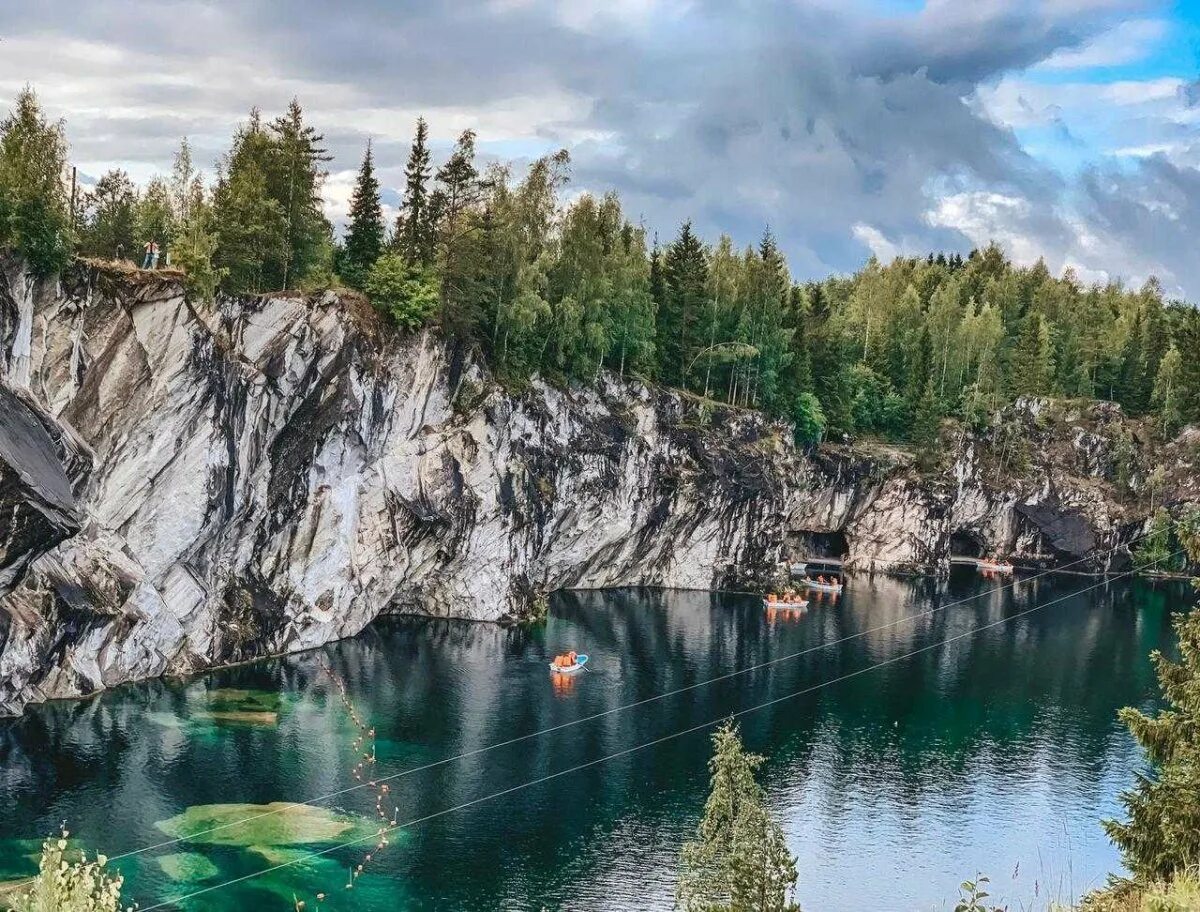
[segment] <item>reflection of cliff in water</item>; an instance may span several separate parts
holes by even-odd
[[[404,819],[417,818],[883,662],[883,666],[743,717],[747,745],[769,757],[764,776],[801,862],[801,898],[812,908],[847,908],[843,888],[865,903],[929,907],[929,883],[955,884],[987,852],[1000,864],[1041,848],[1037,828],[1062,829],[1054,814],[1077,815],[1094,840],[1072,860],[1078,869],[1114,864],[1093,819],[1128,778],[1137,753],[1113,717],[1118,705],[1153,698],[1155,684],[1146,654],[1169,641],[1169,609],[1191,599],[1185,590],[1117,582],[1071,597],[1097,581],[1070,577],[1020,581],[1004,592],[970,572],[955,572],[948,583],[851,576],[841,602],[815,606],[792,623],[771,625],[756,597],[638,590],[556,595],[548,625],[525,630],[451,621],[393,618],[322,651],[377,731],[381,772],[411,768],[807,650],[812,652],[735,677],[394,781],[392,793]],[[157,840],[154,824],[199,803],[288,800],[330,792],[348,784],[344,719],[314,656],[230,669],[182,684],[159,681],[117,689],[85,703],[48,704],[0,728],[0,839],[41,835],[66,816],[75,832],[113,854]],[[668,908],[678,844],[698,818],[707,782],[705,732],[664,743],[423,824],[410,842],[385,854],[374,874],[422,908],[555,908],[575,893],[586,908]],[[203,721],[214,691],[257,688],[281,695],[275,726],[215,726]],[[546,657],[573,647],[593,657],[571,688],[555,688]],[[148,867],[130,871],[134,897],[143,901],[172,893]],[[940,642],[1063,596],[1065,601],[946,645]],[[343,796],[337,806],[360,812],[370,800],[366,793]],[[900,850],[914,858],[912,875],[893,870]],[[1022,815],[1030,800],[1048,819]],[[248,883],[242,901],[259,897]]]

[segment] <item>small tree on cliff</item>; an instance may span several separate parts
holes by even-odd
[[[792,898],[797,877],[796,864],[787,847],[781,828],[771,817],[766,807],[766,797],[754,774],[765,758],[745,752],[736,726],[726,722],[713,736],[714,753],[708,765],[711,772],[710,792],[696,838],[683,846],[676,896],[677,906],[685,912],[800,912]]]
[[[1174,619],[1179,642],[1179,661],[1172,662],[1156,650],[1152,655],[1166,707],[1151,717],[1130,706],[1122,709],[1119,716],[1145,750],[1153,769],[1138,776],[1134,787],[1121,796],[1129,816],[1128,822],[1105,821],[1105,830],[1121,850],[1126,865],[1140,881],[1168,880],[1190,866],[1200,864],[1200,610]],[[1200,511],[1193,511],[1179,522],[1176,532],[1193,562],[1200,560]]]
[[[371,271],[383,250],[385,231],[379,192],[379,183],[375,175],[371,145],[368,143],[351,201],[349,214],[350,218],[345,241],[339,264],[339,273],[346,285],[362,290]]]
[[[409,265],[427,268],[433,264],[434,254],[434,229],[430,203],[428,185],[432,174],[428,144],[428,126],[423,118],[418,118],[415,134],[405,172],[406,181],[401,210],[397,220],[393,245]]]

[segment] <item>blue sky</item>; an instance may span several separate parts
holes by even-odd
[[[1155,274],[1171,294],[1200,299],[1200,138],[1200,1],[1102,0],[451,0],[433,4],[411,0],[292,0],[284,8],[271,0],[45,0],[0,6],[0,106],[29,81],[53,115],[66,118],[74,158],[87,175],[118,165],[140,180],[167,168],[180,136],[187,134],[209,170],[252,104],[272,115],[297,95],[336,155],[325,191],[331,218],[343,218],[355,170],[368,137],[373,140],[388,202],[394,201],[415,117],[424,113],[442,154],[462,128],[477,129],[483,156],[521,166],[531,158],[563,146],[572,153],[572,192],[618,190],[630,216],[667,238],[689,217],[710,241],[727,231],[739,245],[755,241],[770,224],[799,279],[854,269],[868,257],[968,249],[995,238],[1021,263],[1044,257],[1053,270],[1072,269],[1081,280],[1138,283]]]

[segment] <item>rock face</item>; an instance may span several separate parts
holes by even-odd
[[[6,514],[4,564],[13,566],[0,589],[0,712],[15,712],[30,701],[83,694],[124,681],[305,648],[356,633],[383,611],[414,611],[487,620],[522,616],[552,588],[640,585],[711,588],[770,572],[778,558],[790,454],[777,429],[751,414],[724,409],[701,417],[699,404],[675,394],[608,379],[587,390],[563,391],[536,383],[523,395],[510,396],[491,383],[469,356],[429,334],[400,338],[361,301],[326,295],[187,302],[178,284],[150,275],[79,266],[57,283],[31,284],[11,261],[0,290],[5,376],[0,464],[7,467],[0,505]]]
[[[363,301],[332,295],[222,298],[210,304],[188,301],[172,277],[79,264],[59,281],[33,282],[16,261],[0,263],[0,715],[43,699],[81,695],[122,682],[315,646],[357,632],[382,612],[417,612],[485,620],[523,617],[555,588],[648,585],[699,588],[763,585],[786,557],[841,556],[852,569],[944,570],[952,552],[1034,555],[1047,561],[1084,558],[1091,569],[1120,565],[1124,552],[1109,550],[1139,530],[1147,511],[1116,496],[1113,447],[1092,413],[1047,424],[1036,402],[1017,410],[1037,453],[1015,474],[1009,437],[958,439],[950,472],[933,479],[919,475],[902,452],[838,446],[799,454],[786,431],[752,413],[705,405],[690,397],[606,376],[587,389],[562,390],[539,382],[517,395],[496,387],[468,352],[429,333],[404,338],[389,329]],[[1177,497],[1195,496],[1194,450],[1182,448],[1170,484]]]

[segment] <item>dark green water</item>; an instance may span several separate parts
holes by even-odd
[[[958,571],[947,586],[866,577],[851,580],[840,603],[817,604],[798,620],[770,619],[750,596],[636,591],[560,594],[545,628],[519,632],[482,624],[404,619],[385,621],[357,638],[319,651],[179,682],[127,686],[89,701],[39,706],[22,719],[0,723],[0,880],[27,872],[30,844],[65,820],[83,842],[112,856],[169,839],[157,824],[198,805],[303,800],[351,786],[355,729],[319,659],[327,660],[376,735],[380,777],[899,621],[893,626],[739,677],[396,780],[389,785],[402,821],[425,816],[884,661],[890,664],[742,717],[747,744],[768,757],[763,777],[800,868],[799,898],[807,912],[950,909],[957,882],[979,870],[990,873],[995,893],[1011,901],[1069,897],[1099,883],[1120,864],[1097,821],[1120,811],[1115,797],[1139,765],[1138,751],[1113,715],[1122,704],[1152,704],[1156,688],[1147,653],[1171,643],[1169,614],[1193,601],[1186,587],[1117,581],[911,658],[908,653],[1096,584],[1094,579],[1056,576],[986,594],[996,584]],[[348,891],[347,872],[371,848],[369,842],[204,894],[182,904],[185,909],[291,909],[293,893],[328,910],[670,909],[676,853],[698,819],[706,788],[707,734],[693,733],[401,830]],[[327,833],[264,825],[268,819],[220,831],[221,845],[203,841],[172,845],[115,863],[127,876],[126,896],[147,906],[334,846]],[[591,654],[591,665],[570,687],[554,687],[546,664],[556,651],[574,647]],[[376,798],[365,788],[326,804],[370,822]],[[916,620],[902,620],[935,604],[980,593],[979,598]]]

